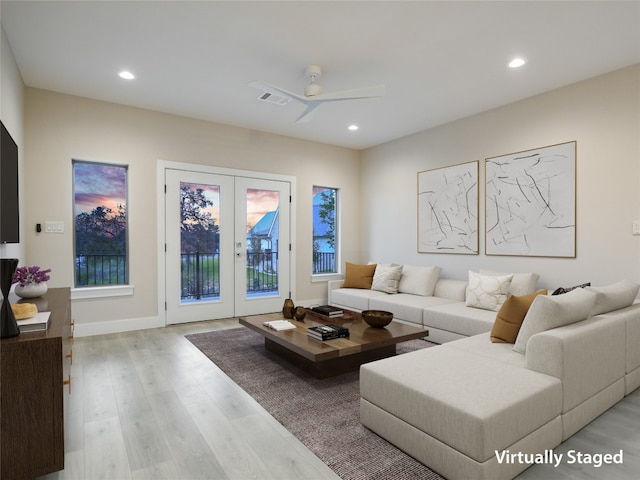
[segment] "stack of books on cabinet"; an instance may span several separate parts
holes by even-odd
[[[311,327],[307,329],[308,336],[322,341],[340,338],[345,338],[349,337],[349,331],[347,328],[337,325],[323,325],[321,326]]]

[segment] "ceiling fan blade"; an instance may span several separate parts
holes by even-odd
[[[310,121],[316,108],[318,108],[321,104],[321,102],[317,102],[313,103],[310,103],[302,114],[297,118],[295,122],[298,123],[304,123]]]
[[[386,91],[385,85],[378,85],[376,86],[366,87],[357,89],[340,91],[331,93],[323,94],[311,97],[306,97],[306,100],[310,102],[316,102],[335,101],[365,98],[380,97],[385,95]]]
[[[264,92],[286,96],[294,100],[307,104],[307,98],[285,89],[262,82],[256,81],[249,83],[248,85]]]

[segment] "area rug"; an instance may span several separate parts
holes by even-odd
[[[258,402],[279,422],[344,480],[441,479],[439,475],[361,425],[359,418],[359,372],[353,372],[329,379],[318,380],[266,350],[262,336],[246,328],[233,329],[187,335],[188,339],[235,382]],[[397,350],[400,354],[434,345],[423,340],[411,340],[398,345]]]

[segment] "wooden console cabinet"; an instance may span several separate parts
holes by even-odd
[[[20,333],[18,337],[2,340],[0,346],[0,383],[0,412],[1,434],[0,444],[1,460],[0,478],[4,480],[15,479],[28,479],[64,469],[64,418],[65,398],[71,391],[70,365],[72,360],[72,327],[69,288],[52,288],[42,297],[36,299],[20,300],[11,296],[12,303],[28,302],[36,304],[39,311],[51,311],[50,324],[46,331]]]

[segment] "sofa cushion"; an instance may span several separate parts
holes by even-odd
[[[360,372],[360,389],[362,398],[479,462],[484,462],[495,456],[495,450],[501,451],[560,415],[562,390],[560,381],[556,378],[456,349],[437,346],[362,365]],[[473,395],[463,394],[468,391],[472,384]]]
[[[446,304],[425,308],[423,312],[423,325],[426,327],[432,327],[442,330],[468,336],[476,335],[482,333],[489,332],[495,322],[496,312],[492,311],[467,307],[464,302],[456,302],[454,303]]]
[[[468,281],[439,278],[435,286],[434,296],[463,302],[465,301],[466,291],[468,285]]]
[[[482,269],[478,272],[483,275],[503,276],[508,275],[514,275],[509,290],[509,295],[524,295],[535,292],[537,288],[537,283],[540,276],[536,273],[531,272],[529,273],[512,273],[496,272]]]
[[[506,300],[513,275],[496,276],[490,275],[482,275],[476,272],[469,271],[469,284],[467,288],[466,299],[466,305],[470,307],[479,308],[489,310],[498,311],[501,305]]]
[[[442,268],[434,266],[426,267],[422,266],[404,265],[402,268],[402,276],[401,276],[398,289],[400,293],[405,293],[424,296],[432,296]]]
[[[588,286],[584,289],[596,293],[596,298],[593,315],[595,315],[625,308],[633,304],[640,289],[640,285],[626,280],[624,280],[611,285],[599,287],[594,287]]]
[[[498,312],[496,316],[496,320],[493,326],[490,337],[492,343],[505,343],[514,344],[523,321],[535,297],[542,294],[546,295],[548,291],[543,289],[536,292],[525,295],[512,295],[507,298]]]
[[[371,298],[379,297],[387,297],[388,295],[382,292],[378,291],[364,289],[342,288],[329,291],[329,302],[331,305],[335,305],[358,311],[369,309],[369,303]]]
[[[369,308],[389,311],[394,314],[394,318],[407,321],[421,325],[423,324],[423,312],[424,308],[443,304],[454,303],[454,301],[442,298],[430,296],[423,296],[400,293],[396,295],[388,295],[371,297],[369,303]]]
[[[374,274],[371,286],[372,290],[380,291],[391,294],[398,293],[398,287],[403,267],[399,265],[385,264],[377,264]]]
[[[514,346],[514,350],[520,353],[525,353],[527,343],[530,337],[537,333],[584,320],[588,318],[593,310],[596,298],[596,294],[580,287],[562,295],[552,296],[539,295],[535,298],[523,322]]]
[[[490,340],[490,332],[484,333],[467,337],[440,345],[446,348],[453,348],[473,353],[480,356],[485,357],[522,368],[525,368],[525,356],[513,351],[513,345],[504,343],[492,343]]]
[[[346,262],[345,275],[343,286],[343,288],[347,288],[370,289],[371,287],[376,267],[377,264],[359,265]]]

